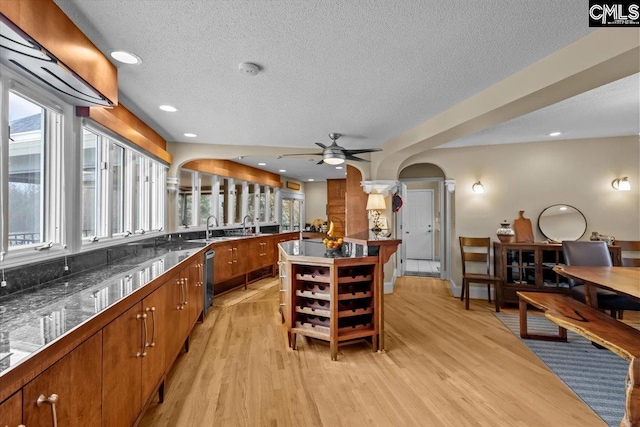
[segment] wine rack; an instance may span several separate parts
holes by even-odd
[[[366,338],[370,339],[374,350],[376,350],[378,329],[376,317],[375,273],[376,269],[375,263],[362,265],[346,265],[350,260],[344,259],[325,265],[292,264],[291,301],[292,316],[291,329],[291,345],[295,350],[297,334],[330,342],[332,360],[337,360],[337,343]]]

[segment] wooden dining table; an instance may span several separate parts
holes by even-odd
[[[559,274],[569,278],[583,281],[585,288],[586,304],[596,308],[598,304],[596,292],[598,288],[605,289],[630,298],[640,303],[640,267],[621,267],[615,266],[611,267],[595,266],[557,266],[553,269]],[[615,353],[630,361],[628,374],[625,384],[626,394],[625,413],[619,427],[640,427],[640,359],[637,355],[637,341],[632,341],[630,348],[634,348],[634,342],[636,350],[628,352],[624,351]]]
[[[582,281],[585,287],[586,303],[594,308],[598,308],[596,289],[599,288],[608,290],[632,298],[640,303],[640,267],[620,267],[616,266],[612,267],[594,266],[555,266],[554,271],[566,277]]]

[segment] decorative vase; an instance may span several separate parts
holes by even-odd
[[[504,243],[507,243],[511,241],[515,234],[515,232],[511,227],[510,223],[506,220],[502,220],[504,221],[500,223],[501,227],[497,229],[496,233],[499,240]]]
[[[598,241],[600,240],[599,235],[600,234],[596,231],[594,231],[590,237],[590,240],[593,241]]]

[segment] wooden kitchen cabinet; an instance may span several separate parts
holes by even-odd
[[[102,400],[104,425],[113,426],[132,426],[146,403],[162,381],[165,371],[164,330],[165,323],[163,314],[166,301],[166,287],[162,286],[114,320],[103,329],[103,362],[102,369],[103,383]]]
[[[346,206],[346,179],[327,179],[327,206],[326,210],[327,216],[327,221],[334,221],[334,236],[344,236],[344,230]]]
[[[16,393],[0,404],[0,426],[16,427],[22,424],[22,392],[21,390]]]
[[[204,301],[203,270],[204,265],[203,260],[195,260],[187,267],[189,276],[188,285],[188,311],[189,315],[188,326],[189,331],[193,327],[203,310]]]
[[[57,418],[57,425],[62,427],[113,426],[117,425],[108,423],[102,424],[101,385],[102,363],[102,330],[85,341],[26,385],[23,389],[23,421],[26,426],[53,426],[53,407],[55,403],[55,411]],[[123,376],[120,371],[118,375]]]
[[[184,347],[188,332],[188,310],[186,310],[187,305],[183,304],[188,300],[188,287],[185,293],[184,271],[181,271],[169,279],[165,284],[166,290],[166,304],[164,310],[165,314],[166,330],[165,357],[167,366],[170,366]]]

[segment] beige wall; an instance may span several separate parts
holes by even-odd
[[[323,182],[307,182],[305,185],[305,202],[306,206],[305,213],[306,218],[305,223],[312,223],[314,219],[318,218],[326,220],[327,186],[326,180]]]
[[[431,149],[412,158],[411,163],[434,163],[445,171],[447,179],[455,179],[455,233],[452,239],[452,278],[458,287],[461,283],[460,257],[457,236],[489,236],[496,240],[495,233],[502,218],[513,222],[520,210],[525,210],[525,217],[531,218],[537,242],[545,239],[537,229],[537,218],[545,207],[555,204],[566,204],[576,207],[585,215],[587,222],[587,231],[582,239],[586,241],[593,230],[625,240],[640,240],[640,145],[637,136],[602,139],[573,140],[446,149]],[[612,189],[611,182],[615,179],[628,175],[633,191],[621,192]],[[485,191],[484,195],[472,193],[471,185],[478,180],[482,181]]]

